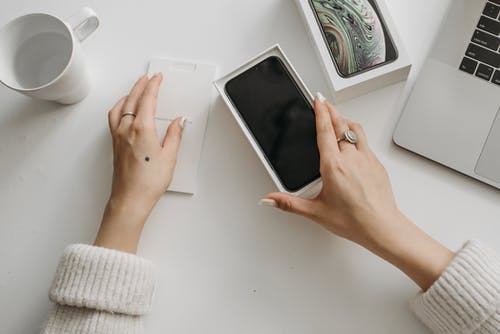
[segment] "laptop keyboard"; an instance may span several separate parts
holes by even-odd
[[[463,71],[500,86],[500,0],[488,0],[480,18],[475,31],[468,46],[459,68]]]

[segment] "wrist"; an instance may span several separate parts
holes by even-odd
[[[392,217],[390,222],[386,222],[382,224],[383,230],[366,248],[375,254],[397,267],[408,276],[425,291],[439,278],[453,258],[454,253],[421,230],[406,217],[399,212]]]
[[[112,196],[107,203],[100,228],[94,244],[101,247],[132,253],[136,252],[141,233],[144,225],[155,203],[143,203],[136,201],[132,201],[122,198],[118,198]]]
[[[126,196],[116,196],[112,195],[108,201],[105,211],[104,218],[108,217],[120,217],[125,224],[132,225],[141,226],[145,224],[146,220],[153,208],[156,202],[144,200],[132,199]]]

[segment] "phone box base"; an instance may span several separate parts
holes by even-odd
[[[232,72],[219,79],[214,83],[222,98],[227,105],[232,114],[254,150],[275,184],[279,191],[288,193],[305,198],[311,198],[318,194],[322,187],[321,179],[317,179],[296,192],[291,192],[286,189],[280,181],[274,170],[269,163],[261,149],[233,104],[225,89],[226,83],[271,56],[275,56],[280,58],[297,85],[311,105],[314,99],[312,95],[279,45],[275,45],[244,64]]]
[[[379,10],[398,53],[397,59],[393,61],[346,78],[339,75],[336,68],[328,46],[325,41],[322,29],[319,24],[314,11],[309,0],[295,0],[299,11],[304,21],[310,36],[311,41],[323,67],[323,69],[330,85],[335,103],[339,103],[365,94],[374,90],[405,80],[407,78],[411,68],[411,62],[386,5],[385,0],[376,0]]]

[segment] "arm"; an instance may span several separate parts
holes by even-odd
[[[302,215],[318,223],[333,233],[356,243],[384,259],[401,270],[425,292],[416,302],[416,312],[429,327],[437,332],[450,333],[468,333],[464,327],[449,327],[456,330],[449,330],[445,327],[436,327],[431,319],[440,318],[441,322],[454,321],[455,306],[436,296],[443,293],[438,287],[448,283],[442,283],[450,275],[443,274],[447,267],[458,266],[466,271],[459,274],[477,276],[477,270],[480,266],[480,256],[472,259],[478,263],[463,267],[463,263],[459,261],[462,252],[457,255],[426,234],[401,213],[396,204],[387,172],[368,146],[367,139],[361,126],[347,120],[340,115],[319,93],[315,100],[317,139],[321,159],[320,170],[324,187],[315,199],[303,199],[282,193],[269,194],[260,203],[264,205],[277,207],[283,210]],[[488,277],[497,283],[486,288],[496,304],[500,306],[500,271],[497,263],[489,261]],[[485,314],[499,313],[499,306],[491,308],[491,301],[484,300],[484,304],[480,303],[468,310],[470,318],[468,325],[477,328],[484,325],[484,319],[489,317],[473,317],[474,312],[482,312],[480,307],[490,307]],[[358,136],[358,141],[355,146],[345,141],[337,142],[337,138],[341,136],[346,129],[352,129]],[[435,303],[422,302],[439,300]],[[497,271],[492,270],[496,265]]]
[[[150,262],[135,255],[142,229],[152,209],[162,194],[167,190],[172,178],[183,127],[183,118],[176,119],[168,128],[164,141],[161,145],[156,133],[154,117],[156,106],[156,99],[162,78],[160,73],[149,79],[145,76],[141,77],[128,96],[120,100],[109,113],[109,125],[113,141],[114,167],[112,190],[94,246],[84,245],[71,245],[63,252],[49,295],[55,306],[43,328],[42,333],[121,333],[142,333],[141,316],[150,311],[154,289],[153,267]],[[133,113],[137,116],[128,115],[122,116],[126,113]]]

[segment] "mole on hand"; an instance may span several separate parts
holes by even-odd
[[[149,162],[150,161],[150,157],[148,156],[146,156],[145,159],[146,162]]]

